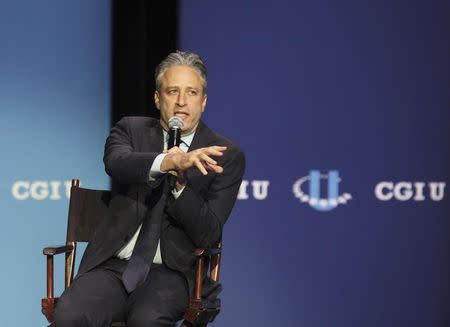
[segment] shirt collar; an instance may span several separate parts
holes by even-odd
[[[183,143],[189,148],[195,135],[196,130],[195,132],[195,130],[190,133],[191,134],[183,135],[181,137],[181,142]],[[167,132],[163,129],[163,138],[165,143],[169,142],[168,141],[169,136]]]

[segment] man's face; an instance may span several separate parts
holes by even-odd
[[[195,70],[187,66],[179,65],[170,68],[166,70],[161,79],[160,91],[155,91],[154,97],[156,108],[161,112],[161,124],[164,129],[168,130],[168,122],[171,117],[176,116],[180,117],[183,121],[184,125],[182,129],[182,134],[188,134],[196,129],[203,111],[206,105],[207,97],[203,90],[201,77]]]

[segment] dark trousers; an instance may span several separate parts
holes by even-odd
[[[56,307],[54,321],[50,326],[55,327],[109,327],[112,321],[126,321],[128,327],[150,327],[175,326],[177,320],[181,319],[189,301],[188,287],[185,278],[178,272],[169,269],[163,265],[152,265],[148,276],[144,284],[140,285],[134,292],[128,294],[122,284],[121,275],[126,265],[125,261],[113,258],[91,271],[76,277],[73,283],[62,295]]]

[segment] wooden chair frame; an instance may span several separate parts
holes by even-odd
[[[218,243],[214,248],[208,249],[195,249],[193,253],[196,258],[194,293],[185,312],[184,320],[180,327],[202,327],[213,321],[220,311],[220,299],[216,299],[212,301],[202,298],[203,277],[209,272],[209,276],[213,282],[218,282],[219,278],[221,259],[222,244]],[[46,257],[47,271],[46,277],[47,285],[47,296],[41,300],[41,304],[42,312],[50,323],[53,321],[54,310],[58,300],[54,293],[54,256],[60,254],[65,254],[65,277],[64,288],[67,289],[73,281],[74,273],[74,267],[76,255],[77,242],[72,240],[68,240],[65,245],[46,247],[43,249],[43,253]],[[75,188],[79,188],[80,184],[79,179],[72,179],[72,193]],[[123,322],[113,322],[111,327],[124,327],[127,325]],[[209,263],[208,267],[206,266],[207,258],[209,258]]]

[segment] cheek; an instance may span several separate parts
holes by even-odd
[[[161,101],[160,104],[160,109],[162,113],[166,115],[170,115],[171,110],[172,111],[170,103],[169,103],[166,101]]]

